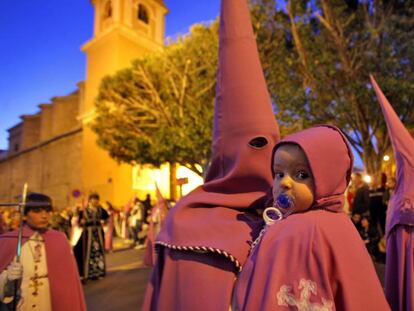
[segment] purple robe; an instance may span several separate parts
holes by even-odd
[[[390,305],[392,306],[393,310],[414,310],[414,297],[413,293],[414,275],[414,226],[397,225],[387,236],[387,262],[385,274],[386,284],[386,294]]]
[[[414,140],[402,123],[385,96],[372,76],[371,81],[380,104],[388,128],[388,132],[394,151],[394,155],[397,166],[396,186],[388,205],[386,224],[386,251],[387,257],[386,261],[385,284],[385,289],[387,298],[393,310],[413,310],[414,306],[414,244],[413,244],[414,208]]]

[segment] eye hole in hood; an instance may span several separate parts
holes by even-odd
[[[257,137],[256,137],[250,140],[248,144],[249,144],[249,146],[255,149],[261,149],[268,145],[268,141],[265,137],[261,136]]]

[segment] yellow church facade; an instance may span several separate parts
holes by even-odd
[[[50,103],[39,105],[39,112],[33,115],[23,115],[20,123],[9,129],[9,147],[6,153],[0,153],[0,201],[13,201],[20,193],[24,183],[28,182],[30,191],[42,192],[51,196],[57,208],[74,205],[79,202],[91,192],[98,192],[103,201],[108,201],[117,206],[122,206],[135,195],[143,199],[147,193],[155,195],[155,182],[166,197],[173,197],[172,191],[177,191],[170,181],[169,167],[167,164],[158,169],[142,166],[132,166],[115,162],[109,155],[96,144],[96,136],[89,127],[95,116],[94,104],[102,78],[130,65],[133,60],[163,48],[166,8],[162,0],[91,0],[94,10],[94,33],[92,39],[85,43],[81,49],[86,55],[86,67],[85,80],[79,83],[76,91],[66,96],[53,97]],[[201,179],[183,167],[177,169],[177,177],[189,179],[189,184],[184,186],[184,194],[196,185],[202,183]]]

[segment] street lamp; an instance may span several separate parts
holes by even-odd
[[[390,156],[388,155],[384,155],[383,160],[387,162],[388,161],[390,160]]]
[[[367,184],[371,183],[372,179],[370,175],[364,175],[363,179],[365,183],[366,182]]]

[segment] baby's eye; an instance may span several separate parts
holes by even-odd
[[[310,177],[310,174],[308,172],[304,171],[299,171],[296,176],[298,176],[296,177],[302,180],[304,180]]]
[[[276,171],[275,174],[275,178],[280,179],[284,177],[284,173],[280,171]]]

